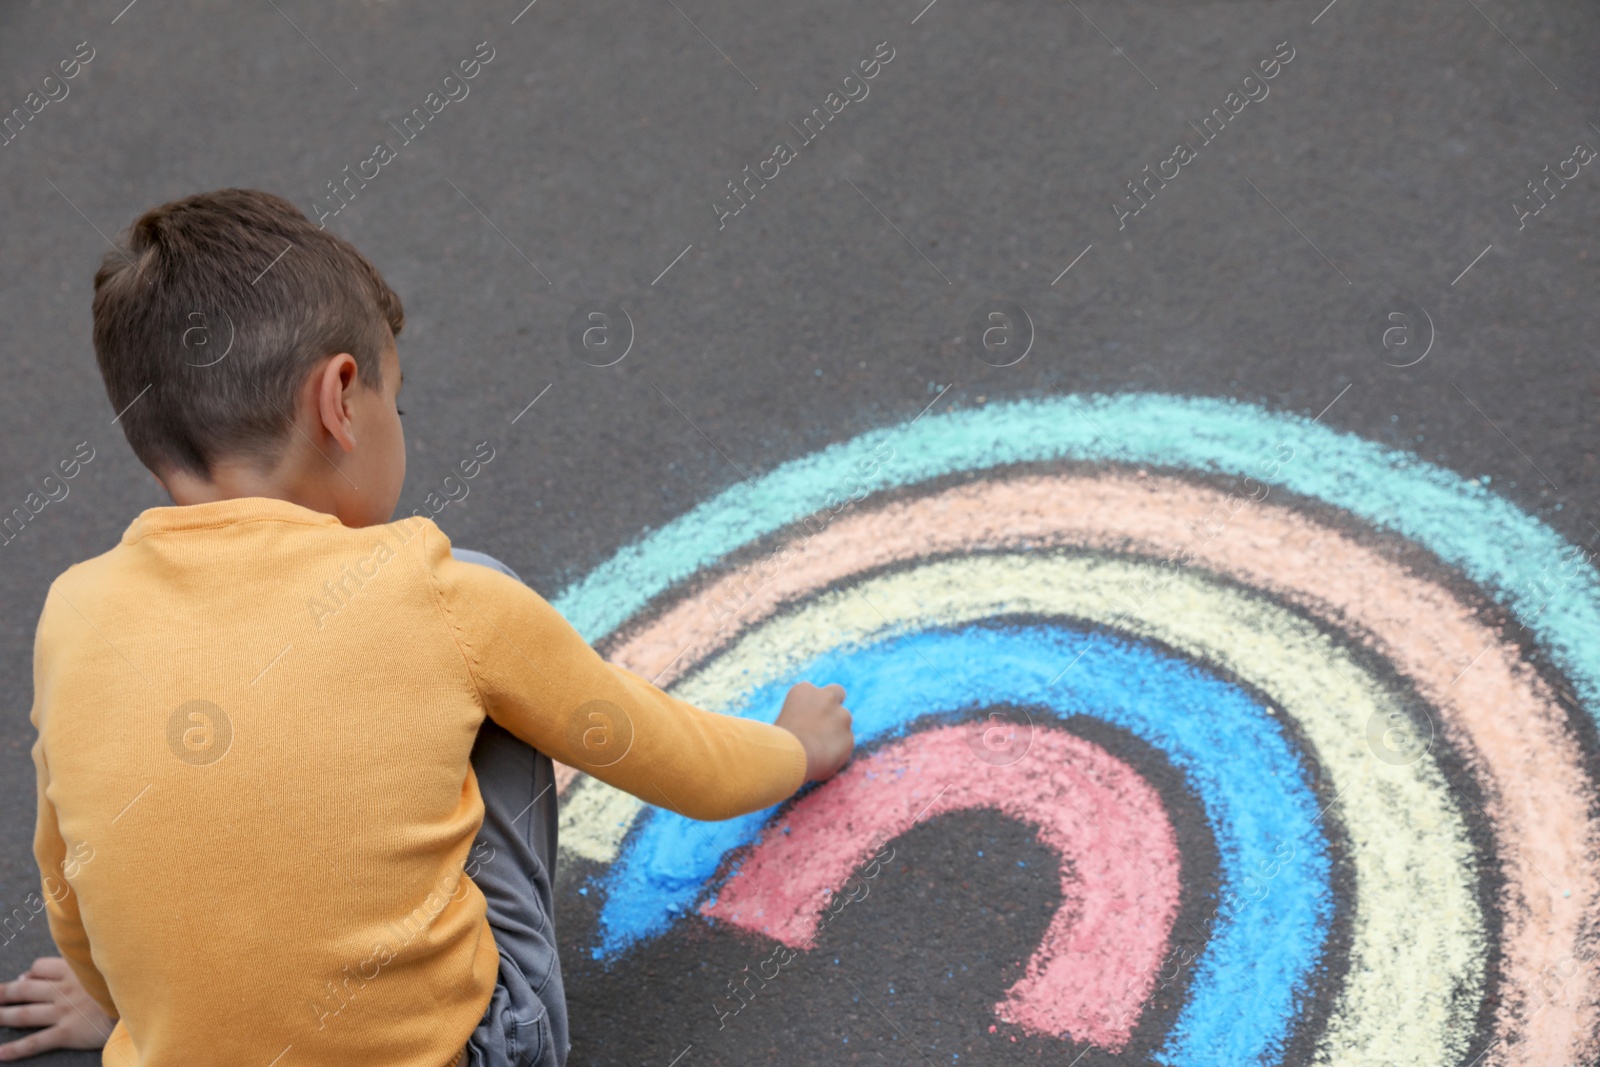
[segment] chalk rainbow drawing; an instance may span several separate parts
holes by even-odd
[[[621,551],[552,602],[611,658],[707,709],[770,720],[794,679],[845,684],[862,749],[844,773],[777,809],[698,825],[563,768],[562,852],[606,865],[596,958],[614,960],[680,921],[722,922],[795,947],[804,942],[828,893],[884,839],[949,810],[989,807],[1029,825],[1060,856],[1062,908],[995,1016],[1028,1031],[1117,1052],[1129,1044],[1180,921],[1203,938],[1182,1003],[1151,1055],[1170,1066],[1278,1063],[1297,1036],[1319,1065],[1594,1063],[1600,1026],[1600,840],[1593,740],[1600,703],[1600,580],[1586,552],[1474,480],[1306,419],[1229,401],[1140,394],[1020,401],[920,418],[835,445],[729,489]],[[1167,811],[1139,769],[1071,729],[1090,719],[1124,732],[1160,753],[1198,800],[1218,857],[1216,905],[1197,923],[1180,915],[1182,855]],[[1004,759],[973,744],[1004,724]]]

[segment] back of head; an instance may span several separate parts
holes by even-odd
[[[93,345],[107,392],[131,447],[143,464],[158,474],[177,470],[207,479],[220,457],[240,457],[271,466],[291,432],[297,391],[313,367],[326,356],[348,351],[355,358],[361,381],[375,388],[382,384],[382,353],[404,324],[401,303],[370,262],[349,243],[315,226],[287,200],[257,190],[223,189],[168,203],[142,214],[95,274]]]

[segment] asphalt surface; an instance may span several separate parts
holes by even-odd
[[[95,451],[68,493],[1,549],[0,904],[9,911],[39,885],[32,858],[31,639],[46,587],[65,567],[109,548],[140,509],[167,503],[115,427],[90,348],[90,282],[107,240],[147,207],[209,187],[259,186],[314,212],[340,177],[484,41],[493,51],[464,99],[451,103],[328,223],[373,259],[406,302],[407,513],[483,438],[497,449],[468,496],[437,519],[457,543],[493,553],[550,596],[624,545],[733,483],[857,432],[912,417],[935,397],[955,409],[1012,397],[1140,390],[1236,398],[1311,417],[1478,477],[1576,542],[1600,542],[1592,409],[1600,390],[1595,344],[1600,174],[1587,164],[1540,213],[1519,219],[1528,184],[1600,137],[1600,10],[1568,0],[1180,2],[1176,0],[841,3],[488,4],[110,3],[0,6],[0,111],[9,112],[84,41],[93,53],[69,88],[0,150],[0,511],[10,512],[82,441]],[[877,893],[830,932],[839,954],[818,954],[730,1037],[706,1005],[750,953],[725,933],[649,952],[622,972],[569,964],[574,1063],[666,1063],[691,1042],[701,1062],[917,1062],[908,1042],[994,1063],[1057,1059],[1063,1047],[962,1026],[987,1011],[1055,907],[1050,857],[1019,826],[981,812],[947,819],[906,836]],[[1119,230],[1127,180],[1157,165],[1283,41],[1294,56],[1250,105]],[[733,216],[727,185],[757,165],[879,45],[892,56],[855,100]],[[1024,308],[1036,334],[1025,360],[994,368],[974,354],[972,316],[1004,302]],[[634,334],[625,359],[601,368],[568,345],[570,319],[603,303],[625,308]],[[37,920],[0,947],[0,975],[54,950]],[[576,940],[595,922],[590,900],[567,894],[557,923]],[[1411,347],[1385,348],[1373,339],[1396,308],[1412,315]],[[853,1000],[852,974],[903,1030]],[[978,848],[1029,863],[974,867]]]

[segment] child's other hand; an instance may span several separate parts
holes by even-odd
[[[843,705],[845,690],[836,684],[819,688],[807,682],[800,682],[789,691],[775,724],[792,732],[801,740],[807,755],[806,781],[826,780],[838,772],[850,758],[855,744],[850,713]]]
[[[98,1049],[104,1046],[115,1023],[87,993],[66,961],[58,956],[36,959],[31,968],[16,980],[0,986],[0,1025],[22,1028],[42,1028],[18,1040],[0,1046],[0,1060],[15,1060],[58,1048],[79,1049]]]

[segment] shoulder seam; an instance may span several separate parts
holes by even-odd
[[[481,683],[473,664],[471,655],[461,641],[459,629],[445,600],[440,580],[429,563],[426,552],[428,531],[425,526],[419,535],[423,540],[422,564],[427,576],[427,581],[442,620],[462,660],[464,669],[470,682],[480,710],[488,717],[488,703],[484,696]]]

